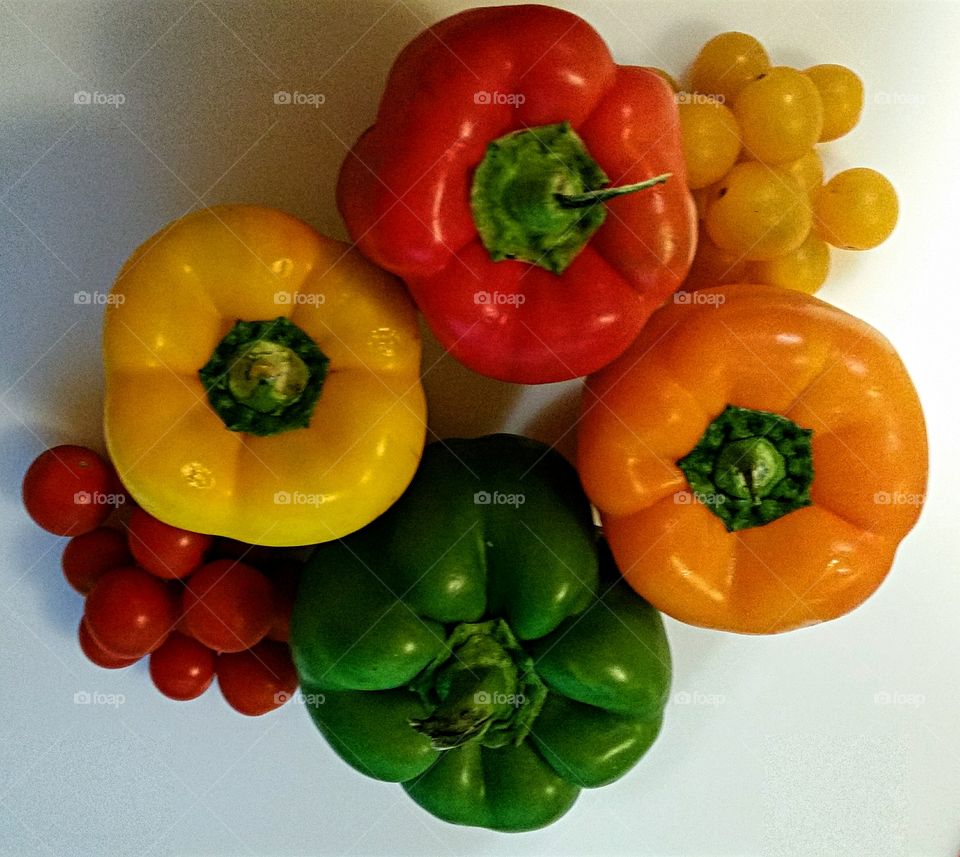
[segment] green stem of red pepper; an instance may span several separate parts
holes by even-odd
[[[665,173],[646,180],[631,184],[601,189],[573,195],[558,195],[558,200],[563,207],[573,208],[591,206],[624,195],[665,183],[672,175],[672,173]]]
[[[471,190],[471,208],[480,238],[493,260],[514,259],[524,260],[558,274],[565,270],[605,220],[604,202],[615,197],[649,188],[667,181],[671,174],[663,174],[641,182],[612,188],[606,187],[610,180],[567,122],[514,132],[489,143],[483,160],[476,169]]]

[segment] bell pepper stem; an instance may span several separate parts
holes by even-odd
[[[514,131],[491,142],[483,159],[475,171],[471,187],[471,209],[481,241],[493,261],[512,259],[525,261],[557,274],[562,274],[604,222],[606,215],[605,200],[665,183],[670,174],[663,174],[638,183],[611,188],[606,186],[610,180],[568,122]]]
[[[767,524],[791,512],[811,504],[810,490],[814,475],[813,456],[811,442],[812,430],[801,427],[779,414],[728,405],[709,425],[697,445],[676,463],[686,477],[695,501],[703,503],[733,532]]]
[[[308,425],[323,386],[329,361],[310,336],[285,316],[271,320],[249,321],[239,320],[221,340],[208,361],[197,373],[207,392],[209,404],[229,430],[261,436],[269,436]]]
[[[434,748],[440,750],[455,748],[475,740],[490,748],[519,743],[525,738],[545,699],[546,687],[535,673],[532,660],[519,644],[506,622],[498,619],[480,623],[462,623],[454,628],[440,654],[424,669],[410,687],[419,694],[431,713],[425,717],[409,721],[412,727],[430,738]]]
[[[557,194],[557,199],[562,206],[570,208],[584,207],[601,203],[613,198],[649,188],[666,182],[672,177],[672,173],[665,173],[643,181],[631,184],[595,190],[578,194]]]
[[[448,695],[429,717],[413,721],[413,727],[430,738],[435,749],[453,749],[483,735],[491,723],[506,712],[507,700],[512,692],[516,693],[516,676],[511,677],[504,667],[492,667],[475,672],[461,669],[453,680]]]

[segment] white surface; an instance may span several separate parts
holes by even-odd
[[[99,308],[74,304],[77,290],[105,293],[120,263],[143,238],[195,205],[240,200],[280,206],[337,235],[343,235],[331,194],[344,147],[369,123],[386,70],[399,47],[425,24],[467,4],[424,0],[313,2],[22,3],[0,0],[0,286],[2,293],[0,543],[0,853],[7,855],[220,854],[402,854],[899,855],[955,855],[960,847],[960,645],[958,637],[957,464],[957,236],[960,7],[953,3],[570,2],[606,36],[619,60],[681,71],[707,37],[725,29],[756,33],[779,64],[846,63],[862,74],[868,94],[864,120],[853,135],[826,148],[828,172],[863,164],[885,171],[901,193],[901,223],[887,245],[868,254],[839,256],[824,297],[869,320],[889,335],[911,369],[928,414],[932,456],[928,507],[879,593],[847,619],[777,638],[748,639],[668,624],[677,675],[664,733],[647,758],[620,783],[584,795],[566,818],[543,832],[510,836],[444,825],[423,813],[395,786],[367,780],[336,759],[295,704],[262,719],[246,720],[227,709],[215,690],[192,704],[169,703],[151,687],[144,665],[116,673],[86,664],[74,640],[82,605],[59,575],[60,540],[37,531],[19,507],[19,481],[28,462],[47,444],[100,441]],[[577,384],[523,390],[483,381],[440,357],[433,346],[425,360],[434,428],[443,433],[479,433],[503,427],[557,440],[572,420]],[[323,107],[274,106],[272,93],[280,89],[325,94]],[[125,95],[122,107],[73,105],[78,90]],[[73,703],[81,691],[124,695],[118,706]]]

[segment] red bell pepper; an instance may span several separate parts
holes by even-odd
[[[440,344],[474,371],[510,382],[537,383],[563,380],[594,372],[623,353],[652,313],[679,286],[689,267],[696,240],[696,215],[686,184],[677,107],[671,87],[650,69],[616,65],[600,36],[582,18],[555,8],[529,5],[472,9],[438,22],[405,47],[391,70],[374,125],[363,134],[346,159],[339,178],[338,204],[354,242],[377,264],[403,277]]]

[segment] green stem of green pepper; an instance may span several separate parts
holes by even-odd
[[[547,690],[534,671],[532,660],[520,646],[504,620],[493,620],[484,623],[462,623],[454,628],[443,651],[418,677],[412,686],[432,709],[430,716],[410,721],[413,728],[429,737],[435,749],[451,749],[475,740],[489,747],[498,747],[522,741],[541,708]]]
[[[429,717],[413,722],[414,728],[431,738],[431,742],[436,749],[451,749],[462,745],[475,738],[482,738],[493,723],[508,714],[507,699],[516,692],[516,677],[510,675],[512,664],[501,667],[495,667],[474,671],[468,668],[460,670],[452,682],[447,696]]]

